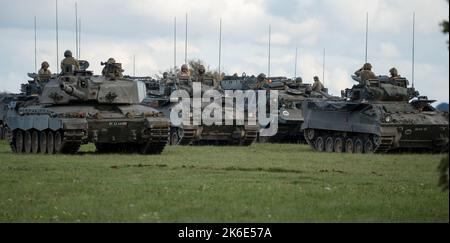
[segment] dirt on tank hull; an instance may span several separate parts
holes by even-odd
[[[304,102],[303,107],[305,114],[305,122],[302,127],[308,144],[317,151],[358,153],[382,153],[405,150],[419,152],[425,151],[440,152],[448,151],[448,135],[449,129],[448,120],[448,113],[437,111],[430,104],[434,102],[425,97],[419,97],[417,92],[412,88],[408,88],[404,85],[399,85],[391,81],[386,77],[381,76],[376,80],[370,80],[369,86],[357,85],[345,92],[344,99],[340,101]],[[403,80],[403,84],[408,83]]]
[[[51,79],[45,84],[39,97],[39,101],[34,104],[16,104],[9,107],[6,124],[11,132],[9,140],[13,151],[17,153],[40,153],[44,154],[65,153],[76,153],[81,144],[94,143],[98,152],[115,152],[151,154],[158,154],[162,152],[168,140],[169,121],[162,113],[155,109],[140,105],[140,101],[145,95],[145,84],[120,77],[95,76],[89,71],[82,70],[80,71],[67,72]]]

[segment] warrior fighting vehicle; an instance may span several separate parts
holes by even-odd
[[[448,150],[449,117],[447,113],[436,111],[431,105],[434,101],[422,96],[413,88],[408,88],[408,81],[404,78],[391,79],[386,76],[380,76],[376,79],[368,80],[368,83],[356,85],[342,92],[343,99],[339,101],[307,101],[303,103],[305,121],[302,126],[307,141],[314,150],[332,152],[367,153],[382,153],[401,150],[419,151],[428,150],[439,152]],[[352,77],[355,81],[359,81],[356,77]]]
[[[257,124],[253,125],[247,124],[248,116],[257,116],[244,110],[244,124],[240,125],[236,124],[237,114],[232,112],[234,105],[233,101],[229,101],[224,97],[222,97],[222,103],[217,105],[222,106],[222,125],[215,125],[193,124],[193,102],[191,102],[191,111],[189,112],[191,123],[177,126],[173,125],[170,130],[170,144],[175,145],[228,145],[247,146],[251,145],[256,138],[257,134],[259,128]],[[173,75],[158,81],[158,86],[151,82],[147,82],[148,95],[144,102],[148,105],[159,109],[169,117],[172,110],[175,106],[179,105],[181,101],[170,101],[170,95],[173,91],[184,90],[193,98],[193,81],[196,81],[195,77],[178,75]],[[215,88],[213,78],[205,76],[202,83],[202,95],[208,90],[213,89],[217,90],[223,94],[220,89]],[[202,111],[212,103],[208,102],[202,102],[201,107]],[[233,125],[227,125],[226,122],[228,120]],[[226,106],[227,102],[232,102]]]
[[[240,77],[236,75],[232,76],[226,76],[221,82],[221,88],[228,90],[249,90],[263,89],[269,91],[278,90],[278,129],[276,135],[269,137],[263,137],[259,136],[259,142],[284,143],[305,143],[305,139],[301,130],[301,126],[304,120],[302,109],[302,102],[305,100],[322,100],[336,98],[329,95],[326,90],[317,92],[318,91],[312,91],[311,85],[302,83],[302,78],[290,79],[283,77],[274,77],[266,78],[264,74],[260,74],[258,77],[252,76],[247,76],[245,73]]]
[[[11,135],[9,140],[13,151],[17,153],[40,153],[44,154],[65,153],[77,153],[81,144],[94,143],[98,152],[139,152],[145,154],[158,154],[162,152],[168,140],[169,121],[162,113],[155,109],[140,105],[141,100],[145,97],[145,87],[144,83],[123,78],[117,70],[121,70],[120,63],[107,63],[102,76],[94,76],[92,72],[86,70],[89,65],[87,61],[80,61],[81,70],[75,70],[73,65],[64,65],[62,74],[51,78],[42,88],[37,100],[33,102],[11,102],[8,106],[8,113],[6,117],[6,125]]]

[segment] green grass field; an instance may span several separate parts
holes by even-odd
[[[95,155],[93,145],[83,146],[81,154],[72,156],[18,155],[10,153],[7,143],[0,142],[0,222],[449,222],[449,195],[437,186],[438,177],[437,168],[442,155],[418,154],[388,155],[364,155],[313,153],[308,146],[300,145],[256,144],[249,147],[167,147],[162,155],[154,156],[132,155]]]

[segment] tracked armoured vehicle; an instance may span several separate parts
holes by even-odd
[[[420,95],[412,88],[407,88],[408,82],[405,78],[390,79],[386,76],[380,76],[376,79],[369,80],[367,84],[360,84],[342,92],[343,99],[339,101],[304,101],[303,106],[305,121],[302,126],[306,139],[313,149],[317,151],[358,153],[383,153],[400,150],[419,151],[425,150],[439,152],[448,150],[449,117],[447,113],[436,111],[431,105],[434,101]]]
[[[236,113],[229,117],[226,111],[229,107],[233,107],[234,103],[226,106],[227,99],[223,98],[221,104],[217,104],[223,107],[222,113],[223,125],[213,125],[193,124],[193,107],[191,106],[190,118],[191,122],[189,125],[183,124],[178,126],[172,125],[170,132],[170,143],[173,145],[225,145],[248,146],[252,144],[256,138],[259,127],[256,125],[248,125],[245,117],[244,120],[244,125],[238,125],[235,123]],[[164,80],[158,81],[159,90],[153,82],[147,84],[148,90],[148,95],[145,101],[147,105],[158,108],[169,117],[172,110],[180,102],[171,102],[170,97],[171,92],[179,90],[185,90],[193,99],[193,84],[196,79],[189,76],[173,75]],[[213,79],[209,77],[204,77],[202,84],[202,94],[208,90],[215,89],[223,94],[222,90],[215,88]],[[201,102],[202,111],[211,103],[209,102]],[[226,120],[232,121],[234,125],[225,125]]]
[[[267,78],[261,73],[259,77],[251,76],[247,76],[245,73],[241,76],[226,76],[221,82],[222,89],[239,90],[250,90],[263,89],[269,91],[278,90],[278,129],[276,135],[269,137],[259,137],[259,142],[282,143],[306,143],[301,126],[304,120],[302,109],[302,102],[306,100],[320,100],[333,99],[337,98],[329,95],[326,90],[318,92],[312,90],[311,84],[302,83],[302,78],[291,79],[284,77],[273,77]]]
[[[123,78],[117,71],[121,67],[119,63],[107,63],[102,76],[96,76],[90,71],[86,70],[89,64],[85,61],[80,61],[80,70],[75,71],[73,66],[65,65],[61,74],[56,77],[52,77],[42,88],[37,100],[33,102],[11,102],[8,108],[8,113],[6,117],[6,125],[11,134],[9,139],[12,150],[17,153],[40,153],[44,154],[63,153],[77,153],[81,144],[94,143],[98,152],[122,152],[126,153],[137,152],[145,154],[158,154],[162,152],[168,140],[169,121],[162,113],[155,109],[141,105],[140,101],[145,97],[145,87],[144,83]]]

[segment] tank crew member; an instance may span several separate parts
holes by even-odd
[[[71,73],[75,71],[78,71],[80,68],[78,61],[74,58],[72,57],[72,53],[70,50],[66,50],[64,53],[65,58],[61,61],[61,67],[62,73]]]
[[[394,67],[389,70],[390,75],[389,79],[392,84],[407,88],[409,84],[408,80],[404,79],[398,74],[398,70]],[[401,79],[405,81],[400,83],[396,82],[397,78],[398,79]]]
[[[256,87],[254,88],[258,89],[262,89],[264,86],[266,82],[266,75],[262,73],[258,75],[257,78]]]
[[[369,85],[368,79],[375,79],[377,78],[375,74],[372,71],[372,65],[369,63],[365,63],[362,68],[356,71],[355,74],[358,77],[360,77],[360,84],[363,85]]]
[[[107,62],[102,64],[106,65],[105,66],[102,71],[102,75],[106,77],[108,77],[112,79],[118,78],[122,78],[123,76],[123,74],[122,74],[124,70],[121,68],[121,64],[116,62],[114,58],[109,58]]]
[[[400,75],[398,74],[398,70],[394,67],[389,70],[390,75],[390,79],[393,80],[393,79],[400,78]]]
[[[314,82],[312,87],[312,91],[320,92],[324,90],[324,86],[319,79],[319,77],[318,76],[314,76]]]
[[[190,72],[187,65],[185,64],[184,63],[181,67],[181,71],[180,76],[184,77],[188,77],[190,76]]]
[[[50,78],[52,73],[51,72],[49,68],[49,65],[47,61],[43,61],[41,65],[41,69],[38,71],[38,75],[39,81],[42,85],[42,83],[47,83]]]

